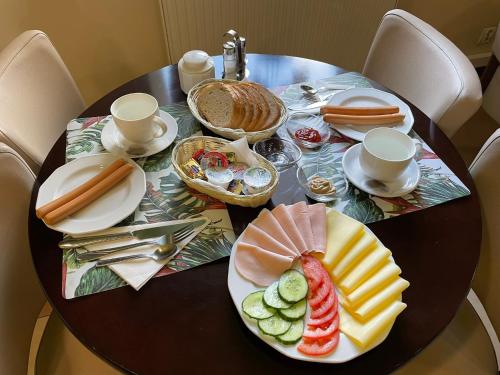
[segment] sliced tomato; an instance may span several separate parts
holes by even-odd
[[[310,291],[313,293],[319,288],[323,281],[323,275],[321,263],[315,258],[311,256],[306,255],[302,257],[302,264],[305,275],[307,279]]]
[[[339,340],[339,334],[337,330],[337,333],[332,336],[329,340],[321,341],[305,341],[301,342],[297,348],[300,352],[306,355],[313,356],[320,356],[325,355],[330,353],[337,347]]]
[[[303,333],[303,337],[306,339],[316,340],[321,339],[325,339],[330,337],[338,330],[339,326],[338,313],[337,315],[337,319],[334,318],[324,330],[320,327],[308,327]]]
[[[311,319],[318,319],[322,317],[328,313],[332,310],[333,310],[337,311],[338,307],[338,299],[336,294],[335,287],[332,287],[332,288],[327,298],[321,303],[317,309],[313,309],[310,316]]]
[[[334,319],[336,316],[338,319],[338,311],[336,308],[335,310],[331,310],[325,315],[324,316],[317,319],[310,319],[306,324],[310,327],[320,327],[325,325],[329,325]]]
[[[315,293],[308,301],[310,305],[313,309],[317,308],[328,296],[330,293],[333,287],[333,285],[329,279],[328,276],[323,276],[323,281],[320,286],[320,287],[316,289]]]

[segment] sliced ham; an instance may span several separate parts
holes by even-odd
[[[326,253],[326,240],[327,236],[326,229],[326,205],[322,203],[318,203],[313,205],[309,205],[308,208],[310,215],[311,224],[314,240],[314,246],[313,250],[317,252]]]
[[[287,207],[305,243],[307,252],[313,251],[315,246],[313,234],[311,225],[310,214],[307,204],[302,201]]]
[[[289,237],[293,242],[298,250],[302,253],[307,252],[307,245],[304,240],[286,205],[280,204],[272,210],[272,213],[278,221]]]
[[[274,238],[286,247],[292,250],[295,254],[300,255],[300,251],[298,250],[293,242],[282,227],[279,222],[276,218],[269,210],[263,209],[257,218],[253,222],[253,224]]]
[[[290,256],[286,256],[269,251],[257,246],[240,241],[236,246],[235,263],[236,268],[241,275],[247,279],[260,286],[267,286],[279,279],[282,273],[291,267],[293,263],[294,257]]]
[[[242,235],[241,240],[246,243],[260,247],[264,249],[281,255],[294,257],[299,256],[295,251],[286,247],[274,238],[264,231],[255,225],[250,222]]]

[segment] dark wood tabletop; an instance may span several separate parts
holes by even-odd
[[[419,353],[446,327],[467,295],[479,256],[481,236],[481,216],[476,189],[464,163],[450,141],[433,122],[412,104],[408,102],[415,118],[414,128],[472,192],[471,196],[369,225],[371,229],[392,252],[396,262],[402,268],[404,278],[410,281],[411,286],[403,295],[408,307],[398,318],[389,336],[382,344],[365,354],[347,363],[337,365],[303,362],[290,359],[277,352],[255,336],[245,327],[229,295],[227,284],[228,258],[168,276],[151,280],[139,291],[126,287],[65,301],[61,292],[62,252],[56,246],[62,235],[49,229],[35,217],[34,209],[39,186],[58,167],[64,163],[65,135],[61,135],[43,164],[33,190],[29,219],[29,234],[33,261],[41,283],[51,304],[73,334],[91,350],[123,371],[141,374],[179,373],[196,374],[230,373],[247,374],[328,374],[389,373]],[[345,71],[332,65],[296,57],[251,54],[249,58],[250,79],[270,87],[330,77]],[[180,89],[176,65],[171,65],[133,80],[116,89],[88,108],[81,116],[107,115],[112,102],[121,95],[132,92],[145,92],[154,95],[162,105],[186,100]],[[306,198],[295,180],[295,172],[292,168],[281,175],[279,188],[266,207],[271,208],[280,203],[289,204]],[[235,230],[238,235],[260,210],[229,206],[229,211]],[[216,60],[217,77],[221,76],[221,60],[219,56]]]

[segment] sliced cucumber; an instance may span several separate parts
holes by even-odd
[[[304,299],[292,305],[290,308],[278,310],[279,315],[284,319],[286,320],[293,321],[301,319],[305,316],[306,312],[307,304],[306,299]]]
[[[263,302],[264,291],[258,291],[248,295],[242,302],[242,309],[245,314],[251,318],[258,319],[265,319],[271,317],[275,314],[275,310],[271,308],[266,307]]]
[[[280,297],[278,291],[278,286],[279,282],[277,281],[272,284],[265,290],[263,298],[264,304],[270,307],[278,309],[286,309],[292,306],[290,304],[286,302],[281,298]]]
[[[287,332],[281,335],[276,337],[276,339],[285,344],[289,345],[297,343],[302,337],[304,329],[304,324],[303,320],[298,320],[293,322]]]
[[[272,336],[278,336],[283,334],[287,332],[291,326],[292,323],[281,318],[277,315],[258,321],[258,326],[261,331],[265,334]]]
[[[290,269],[281,275],[278,286],[278,292],[280,297],[284,300],[289,303],[294,303],[298,302],[306,297],[308,290],[308,286],[307,281],[303,274],[294,269]]]

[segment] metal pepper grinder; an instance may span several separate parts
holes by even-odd
[[[223,44],[224,52],[223,56],[224,60],[224,69],[223,78],[235,78],[238,80],[243,80],[246,75],[246,39],[238,34],[235,30],[229,30],[222,36],[230,39]],[[235,75],[231,68],[235,65]]]

